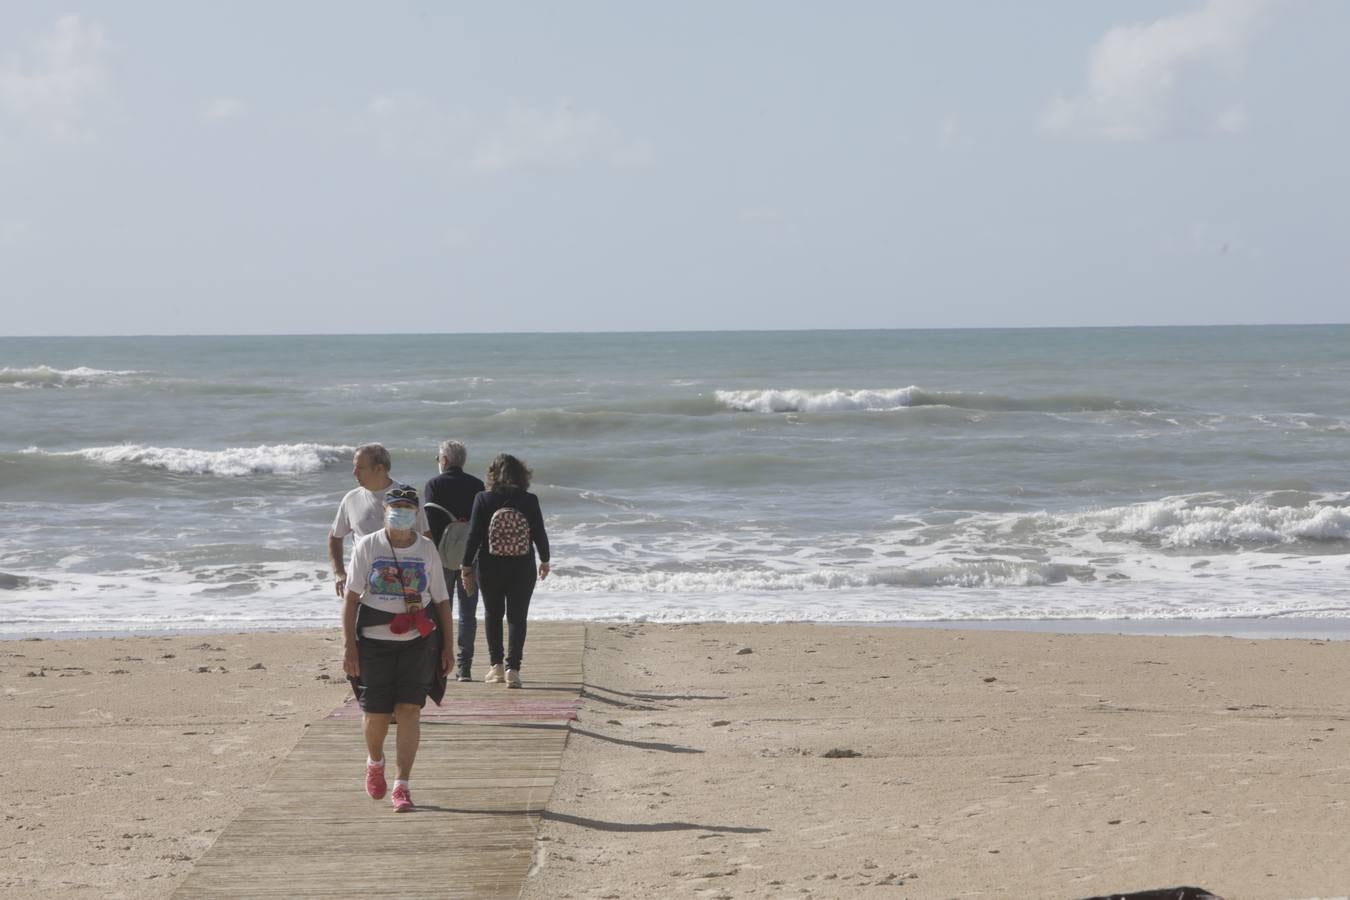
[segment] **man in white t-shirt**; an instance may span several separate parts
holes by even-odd
[[[347,574],[344,563],[344,537],[351,533],[355,540],[382,529],[385,523],[385,493],[396,481],[390,476],[391,456],[381,444],[373,443],[356,448],[353,459],[353,474],[359,484],[343,497],[329,534],[329,553],[334,575],[336,595],[341,598],[346,594]],[[429,528],[424,511],[418,506],[416,530],[419,534],[429,535]]]
[[[365,783],[368,796],[381,800],[386,791],[384,744],[391,721],[397,716],[396,757],[397,772],[391,800],[396,813],[414,809],[408,782],[420,739],[420,715],[432,678],[443,679],[454,664],[449,597],[437,546],[414,530],[420,506],[416,490],[396,483],[385,493],[385,527],[357,540],[352,553],[343,619],[344,667],[363,710],[363,730],[368,752]]]

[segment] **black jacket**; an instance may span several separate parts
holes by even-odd
[[[445,472],[427,481],[422,494],[422,501],[437,504],[449,510],[456,520],[467,521],[470,517],[475,496],[486,489],[484,483],[476,477],[466,473],[460,468],[452,468]],[[438,510],[428,510],[427,517],[433,541],[439,545],[443,533],[449,523]]]
[[[470,531],[462,566],[472,567],[475,562],[489,563],[494,560],[519,559],[515,557],[497,557],[488,553],[486,544],[488,527],[492,514],[504,506],[509,505],[520,511],[529,522],[532,545],[538,552],[539,562],[548,562],[550,558],[549,544],[538,499],[535,495],[527,491],[482,491],[474,498],[470,519]]]

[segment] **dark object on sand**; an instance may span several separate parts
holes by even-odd
[[[858,758],[862,756],[861,753],[851,749],[841,748],[834,748],[822,754],[822,758]]]
[[[1184,886],[1170,888],[1149,890],[1127,893],[1115,893],[1096,897],[1084,898],[1084,900],[1223,900],[1223,898],[1204,889],[1193,887]]]

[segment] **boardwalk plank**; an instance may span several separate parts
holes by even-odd
[[[175,898],[364,897],[516,897],[531,860],[536,829],[557,777],[570,720],[580,702],[584,625],[543,623],[532,625],[528,647],[525,691],[506,690],[503,685],[450,684],[444,707],[426,707],[418,756],[412,779],[415,814],[394,815],[388,799],[373,802],[363,792],[364,751],[358,711],[343,707],[321,722],[312,723],[255,798],[219,837],[176,891]],[[391,784],[394,728],[386,743]]]

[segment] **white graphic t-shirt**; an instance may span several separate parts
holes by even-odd
[[[404,594],[405,587],[420,594],[424,609],[432,602],[448,603],[449,597],[438,550],[430,540],[419,534],[414,544],[407,548],[393,548],[384,529],[357,539],[348,568],[348,590],[360,595],[362,603],[373,608],[395,613],[407,612]],[[420,636],[415,628],[403,634],[394,634],[386,624],[364,627],[360,636],[383,640],[411,640]],[[428,615],[438,622],[433,611],[428,610]]]
[[[384,526],[384,511],[385,491],[371,491],[358,485],[343,497],[330,532],[330,537],[343,537],[352,533],[357,538],[382,530]],[[424,510],[419,504],[415,529],[420,535],[429,529]]]

